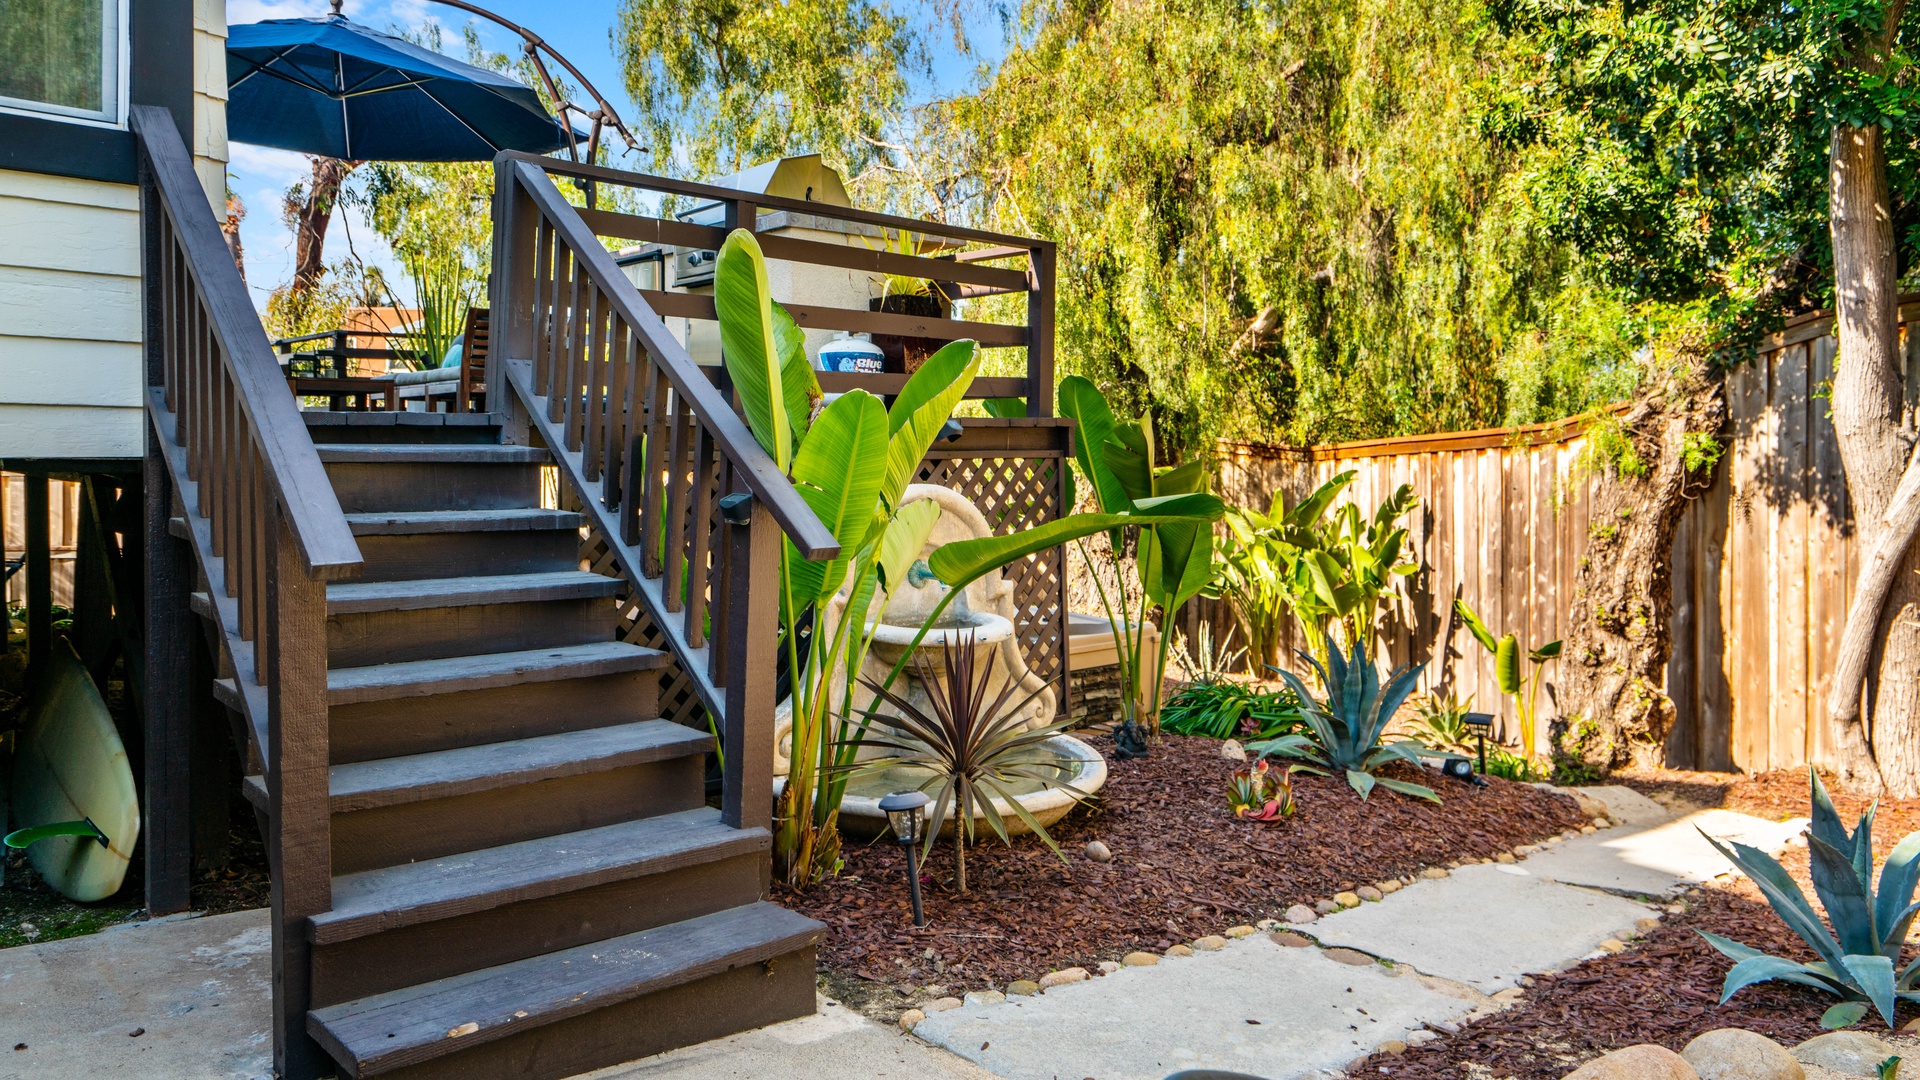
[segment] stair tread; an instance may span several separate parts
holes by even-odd
[[[335,813],[424,801],[703,753],[712,747],[712,735],[669,721],[656,719],[417,754],[331,766],[329,773],[330,806]]]
[[[479,532],[578,529],[584,520],[577,512],[532,508],[509,509],[368,512],[345,514],[354,535],[389,535],[458,532]]]
[[[341,582],[327,585],[328,614],[341,614],[558,600],[585,599],[613,596],[619,591],[620,581],[606,576],[578,570],[365,582]]]
[[[481,689],[658,668],[669,662],[664,652],[622,642],[607,642],[333,669],[328,672],[328,702],[335,705]]]
[[[317,944],[331,944],[528,900],[667,871],[766,849],[771,842],[766,829],[736,829],[723,824],[718,810],[705,806],[675,813],[336,877],[332,886],[332,910],[309,919],[309,937]]]
[[[740,967],[789,953],[815,943],[825,927],[810,919],[766,901],[308,1012],[308,1029],[352,1078],[375,1076]]]
[[[323,463],[467,463],[502,464],[542,464],[551,462],[551,454],[544,448],[538,447],[483,444],[433,443],[329,443],[314,445]]]

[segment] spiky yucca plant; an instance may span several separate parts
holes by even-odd
[[[1773,956],[1718,935],[1697,930],[1712,946],[1736,962],[1723,982],[1722,1004],[1746,985],[1777,979],[1809,986],[1842,998],[1822,1016],[1822,1027],[1837,1028],[1857,1023],[1871,1004],[1891,1028],[1897,999],[1919,1003],[1920,958],[1895,973],[1909,927],[1920,907],[1912,898],[1920,878],[1920,832],[1909,835],[1894,848],[1883,865],[1876,891],[1873,881],[1872,824],[1878,802],[1863,814],[1852,834],[1844,827],[1819,777],[1809,768],[1812,810],[1808,842],[1813,885],[1834,929],[1830,933],[1795,881],[1774,857],[1749,845],[1706,838],[1756,884],[1778,916],[1822,958],[1814,963],[1801,963]]]
[[[1395,714],[1413,691],[1424,663],[1393,670],[1384,686],[1362,643],[1356,643],[1350,656],[1343,656],[1337,643],[1328,640],[1326,667],[1304,652],[1301,657],[1311,664],[1330,693],[1325,702],[1314,697],[1303,681],[1289,671],[1279,672],[1298,700],[1308,730],[1249,745],[1248,749],[1262,756],[1279,755],[1307,762],[1298,768],[1325,776],[1340,771],[1364,801],[1376,784],[1401,793],[1438,802],[1442,801],[1428,786],[1377,775],[1374,771],[1395,760],[1419,764],[1422,758],[1454,756],[1436,751],[1411,738],[1383,744],[1382,735]]]
[[[1048,739],[1071,726],[1072,720],[1029,730],[1021,713],[1045,686],[1014,702],[1021,680],[1005,678],[996,693],[992,686],[998,650],[978,665],[972,631],[943,646],[945,682],[940,681],[924,658],[915,657],[935,715],[929,715],[903,695],[865,678],[863,684],[898,713],[866,712],[869,725],[860,743],[866,747],[894,750],[896,754],[842,766],[850,774],[903,765],[919,766],[931,774],[921,790],[933,789],[925,849],[929,853],[949,813],[955,815],[956,886],[961,894],[967,890],[965,851],[973,837],[975,817],[983,819],[1003,843],[1011,843],[997,799],[1064,861],[1064,855],[1044,827],[1017,799],[1011,785],[1021,779],[1037,782],[1043,790],[1063,790],[1082,800],[1089,796],[1067,781],[1071,769],[1042,760],[1034,751]]]

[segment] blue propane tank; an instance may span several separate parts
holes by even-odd
[[[876,374],[883,372],[884,352],[870,341],[868,335],[842,332],[819,349],[820,368],[830,372]]]

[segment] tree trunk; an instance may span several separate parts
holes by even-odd
[[[327,229],[346,178],[359,163],[315,156],[311,158],[311,177],[306,184],[296,185],[287,192],[283,207],[283,220],[295,231],[295,261],[290,291],[296,295],[306,292],[318,284],[325,271],[324,246]]]
[[[1877,556],[1878,581],[1871,566],[1849,609],[1827,711],[1845,745],[1864,746],[1870,729],[1874,763],[1846,762],[1843,779],[1904,798],[1920,794],[1920,656],[1920,556],[1912,546],[1913,519],[1893,505],[1904,474],[1920,467],[1920,458],[1910,458],[1914,429],[1905,409],[1898,323],[1897,270],[1882,130],[1836,126],[1830,144],[1830,226],[1834,260],[1839,358],[1832,396],[1832,413],[1860,550]],[[1863,698],[1870,724],[1859,722]]]
[[[225,199],[225,217],[220,228],[231,253],[236,268],[245,284],[244,254],[240,232],[240,227],[246,215],[246,209],[240,198],[230,192]]]
[[[1688,472],[1682,450],[1687,433],[1717,433],[1726,416],[1720,381],[1706,362],[1707,350],[1699,342],[1685,342],[1686,369],[1644,388],[1618,423],[1644,468],[1637,476],[1609,461],[1591,496],[1589,547],[1578,574],[1570,628],[1557,672],[1549,672],[1560,717],[1551,727],[1554,751],[1607,770],[1636,760],[1657,766],[1675,711],[1664,690],[1664,673],[1671,649],[1672,572],[1669,564],[1674,534],[1687,502],[1708,486],[1711,468]]]

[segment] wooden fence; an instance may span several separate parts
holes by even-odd
[[[1835,654],[1859,558],[1825,391],[1833,376],[1835,347],[1830,318],[1810,316],[1763,341],[1754,360],[1726,378],[1729,445],[1706,492],[1683,515],[1672,551],[1674,572],[1673,653],[1665,680],[1678,714],[1665,748],[1667,765],[1684,768],[1759,771],[1827,760],[1831,740],[1822,719],[1827,674]],[[1400,484],[1411,484],[1421,500],[1410,525],[1423,572],[1408,580],[1384,635],[1395,662],[1429,660],[1423,685],[1448,687],[1478,708],[1512,718],[1495,685],[1491,657],[1448,618],[1453,596],[1464,597],[1491,626],[1535,645],[1565,636],[1591,534],[1608,526],[1588,513],[1594,477],[1580,465],[1585,441],[1578,421],[1521,428],[1454,433],[1298,449],[1225,442],[1219,445],[1220,491],[1231,503],[1264,509],[1273,492],[1286,491],[1288,505],[1344,468],[1358,471],[1348,494],[1370,511]],[[1185,621],[1231,625],[1230,615],[1216,604],[1200,604]],[[1920,305],[1909,305],[1902,317],[1920,316]],[[1450,649],[1435,648],[1450,630]],[[1558,711],[1543,699],[1543,718]]]

